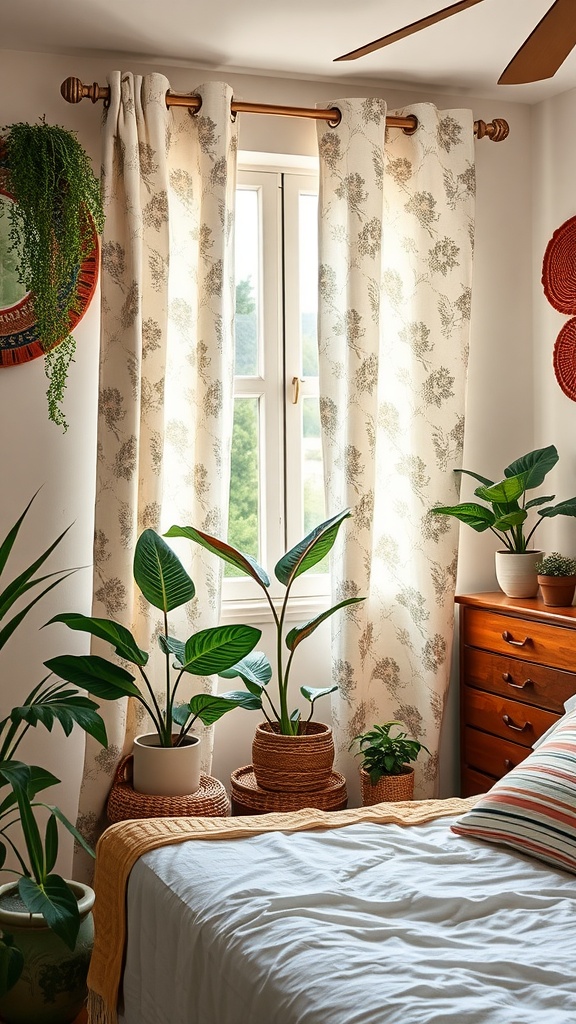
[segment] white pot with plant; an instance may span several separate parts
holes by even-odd
[[[538,583],[540,587],[544,604],[554,607],[566,607],[572,605],[576,588],[576,559],[570,556],[566,556],[554,551],[538,562],[536,566]]]
[[[146,669],[150,654],[140,648],[132,634],[126,627],[112,620],[70,613],[55,616],[51,621],[64,623],[71,629],[86,632],[111,644],[119,657],[135,667],[140,682],[132,672],[97,655],[55,657],[45,664],[63,679],[83,687],[94,696],[109,699],[133,697],[143,705],[153,723],[154,730],[137,738],[133,748],[133,786],[136,791],[153,795],[173,796],[188,795],[197,791],[200,783],[200,738],[190,732],[197,719],[209,727],[234,707],[259,708],[259,699],[249,692],[239,691],[215,695],[207,693],[196,694],[186,703],[176,704],[179,687],[186,676],[210,676],[230,667],[252,651],[261,636],[261,631],[250,626],[220,626],[202,630],[183,641],[170,634],[168,614],[195,598],[195,586],[176,554],[154,530],[146,529],[136,543],[133,566],[134,579],[145,599],[162,612],[164,628],[158,639],[165,663],[163,697],[157,697],[157,687]]]
[[[412,800],[414,791],[414,770],[409,763],[416,760],[421,750],[429,751],[422,743],[408,736],[399,721],[390,721],[358,735],[351,742],[349,749],[357,744],[359,748],[354,756],[361,756],[360,773],[363,807],[386,801]],[[393,736],[391,731],[394,726],[397,730]]]
[[[296,579],[323,559],[331,550],[342,524],[352,513],[347,509],[319,525],[280,559],[274,570],[275,577],[286,589],[278,611],[269,591],[270,578],[264,569],[251,557],[242,553],[225,542],[191,527],[174,526],[166,533],[167,537],[186,537],[232,565],[243,574],[251,577],[264,594],[276,628],[276,693],[273,698],[267,685],[273,677],[273,667],[263,651],[255,651],[219,673],[224,678],[240,677],[251,694],[259,701],[266,720],[258,726],[252,747],[253,767],[257,782],[263,788],[278,791],[302,791],[319,789],[327,784],[331,776],[334,753],[332,730],[328,724],[311,722],[316,700],[335,691],[338,686],[330,685],[320,688],[301,686],[300,693],[310,704],[310,714],[303,722],[300,713],[291,703],[289,684],[294,655],[299,645],[333,614],[364,599],[360,597],[347,598],[304,624],[285,632],[285,625],[291,591]]]
[[[538,589],[536,564],[542,557],[542,551],[530,547],[535,532],[544,520],[558,516],[576,516],[576,496],[551,506],[556,495],[537,496],[527,500],[527,492],[541,486],[548,473],[558,462],[559,456],[554,445],[528,453],[510,464],[504,471],[504,478],[496,483],[474,472],[462,469],[455,472],[470,476],[481,482],[473,494],[489,504],[485,505],[475,502],[464,502],[454,506],[433,507],[430,514],[453,516],[479,533],[490,530],[504,546],[502,550],[497,551],[495,565],[498,584],[507,596],[521,598],[534,597]],[[532,526],[528,525],[529,513],[535,511],[538,516]]]
[[[95,856],[80,834],[59,808],[38,798],[39,794],[61,781],[41,766],[25,763],[17,756],[22,739],[31,727],[43,726],[50,730],[59,723],[67,737],[76,724],[106,747],[106,731],[96,703],[74,688],[66,687],[47,676],[0,721],[0,867],[10,880],[0,887],[0,1018],[7,1024],[67,1024],[78,1016],[87,995],[86,979],[93,943],[92,907],[95,895],[90,887],[64,878],[54,870],[58,854],[59,828],[63,826],[88,853]],[[39,600],[75,570],[37,574],[67,533],[67,529],[0,591],[0,652]],[[33,501],[33,497],[0,546],[0,579],[7,570],[10,555]],[[19,679],[11,665],[0,667],[0,676]]]

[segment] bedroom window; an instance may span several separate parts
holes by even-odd
[[[317,304],[317,175],[279,167],[262,169],[254,167],[238,171],[236,214],[235,398],[228,541],[258,559],[273,578],[273,567],[285,551],[325,518],[318,395],[318,371],[316,326]],[[234,575],[233,567],[226,567],[224,602],[249,601],[257,597],[252,581]],[[320,565],[316,574],[309,574],[299,582],[301,599],[318,599],[329,590],[327,566]],[[282,594],[283,588],[273,580],[270,593]]]

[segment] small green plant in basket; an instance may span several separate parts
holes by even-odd
[[[375,785],[383,776],[400,775],[404,773],[409,762],[416,760],[421,750],[429,751],[422,743],[409,737],[401,728],[395,735],[391,735],[391,727],[401,727],[403,723],[396,721],[391,721],[380,725],[376,725],[371,729],[354,737],[349,746],[349,750],[358,742],[359,748],[354,755],[362,758],[360,767],[369,774],[371,784]]]

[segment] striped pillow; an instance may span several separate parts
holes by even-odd
[[[576,709],[563,718],[550,736],[521,763],[500,780],[467,812],[451,828],[455,833],[504,845],[572,872],[576,873]]]

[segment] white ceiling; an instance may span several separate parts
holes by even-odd
[[[553,0],[488,0],[404,40],[352,62],[334,63],[335,57],[449,5],[448,0],[233,0],[70,0],[0,0],[0,48],[74,54],[118,53],[162,63],[185,63],[210,69],[305,77],[317,76],[351,82],[398,82],[469,91],[475,95],[532,103],[576,87],[576,48],[551,80],[530,85],[497,87],[498,76],[551,4]]]

